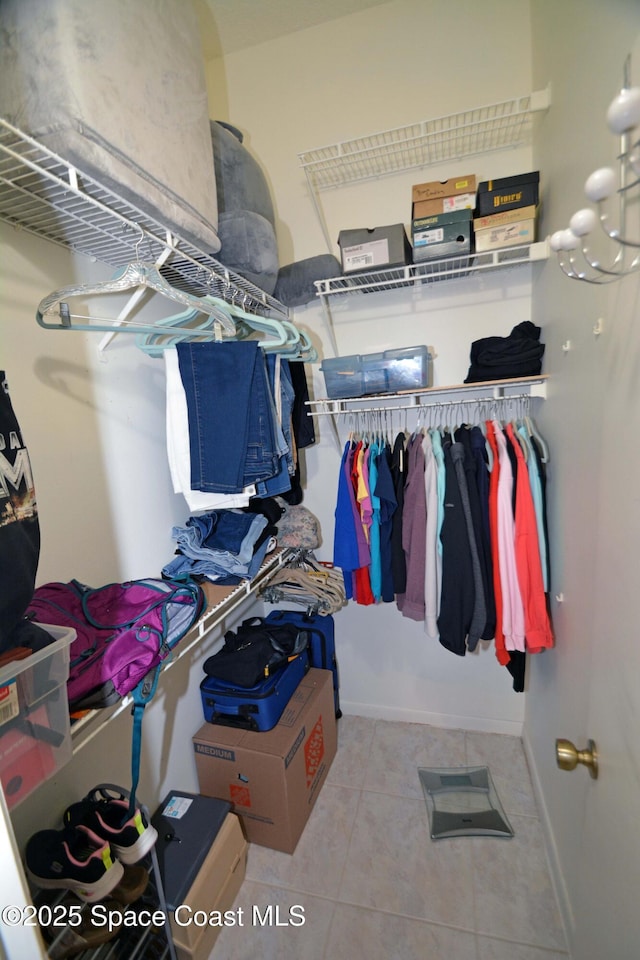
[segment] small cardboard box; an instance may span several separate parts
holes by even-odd
[[[489,228],[475,231],[475,248],[477,253],[508,247],[533,243],[535,239],[535,218],[531,218],[497,225]]]
[[[411,247],[403,223],[388,226],[353,229],[340,231],[338,241],[341,250],[342,268],[344,274],[356,272],[403,266],[411,262]]]
[[[293,854],[336,752],[337,740],[332,671],[312,668],[302,680],[275,728],[266,732],[254,732],[206,723],[198,730],[193,739],[199,787],[202,794],[230,801],[234,811],[240,816],[248,841]]]
[[[519,175],[482,182],[478,185],[477,208],[478,216],[485,216],[519,207],[536,206],[539,198],[539,171],[535,171]]]
[[[474,194],[476,191],[476,179],[475,175],[466,175],[464,176],[456,177],[443,181],[436,181],[419,184],[412,187],[412,202],[415,203],[466,194]]]
[[[194,881],[181,903],[170,915],[170,924],[178,960],[207,960],[223,926],[232,925],[237,922],[237,914],[232,908],[245,876],[248,846],[238,819],[233,813],[228,813]],[[203,925],[200,918],[205,914],[209,922]]]
[[[511,210],[499,212],[488,216],[478,216],[474,218],[473,224],[475,232],[509,224],[524,220],[536,219],[537,213],[537,207],[533,205],[521,208],[515,208]]]
[[[471,210],[465,210],[449,215],[443,215],[426,218],[413,222],[412,229],[414,249],[414,262],[466,254],[471,251]]]
[[[437,215],[448,215],[454,212],[466,210],[472,211],[475,207],[476,203],[476,193],[470,194],[461,194],[450,197],[444,197],[431,200],[426,200],[415,202],[412,207],[412,216],[413,220],[420,219]]]

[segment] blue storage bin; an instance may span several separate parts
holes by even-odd
[[[321,366],[325,381],[327,396],[332,399],[336,399],[399,392],[399,391],[423,389],[430,385],[431,375],[431,355],[426,346],[393,349],[378,353],[333,358],[324,360]]]

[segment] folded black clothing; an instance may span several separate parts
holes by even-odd
[[[528,376],[540,375],[545,347],[539,340],[541,329],[530,321],[525,321],[515,326],[508,337],[487,337],[473,342],[471,346],[469,372],[464,382],[469,383]]]
[[[242,509],[246,512],[251,513],[261,514],[266,517],[270,524],[275,524],[280,520],[284,513],[284,509],[277,501],[274,497],[258,498],[260,497],[254,497],[249,500],[248,506]]]

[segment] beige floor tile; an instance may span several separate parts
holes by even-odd
[[[330,768],[326,782],[354,788],[361,788],[367,771],[371,746],[373,739],[376,721],[365,717],[345,715],[338,722],[338,750]]]
[[[568,954],[564,952],[550,951],[525,945],[482,937],[478,937],[478,960],[569,960]]]
[[[425,801],[363,791],[353,832],[338,899],[344,902],[473,930],[473,898],[471,845],[467,839],[431,841]]]
[[[463,731],[444,729],[428,725],[386,721],[377,721],[366,774],[363,789],[405,797],[423,798],[418,773],[418,767],[454,767],[466,764],[465,735]]]
[[[343,868],[346,860],[349,841],[356,816],[360,792],[332,784],[325,783],[294,853],[290,855],[251,843],[249,850],[247,873],[247,879],[328,897],[335,897],[340,884]]]
[[[521,739],[517,737],[500,734],[496,734],[467,731],[465,735],[468,763],[473,764],[480,763],[490,766],[492,776],[518,779],[529,778],[528,768]]]
[[[241,906],[244,925],[223,928],[209,960],[292,960],[323,960],[334,904],[330,901],[245,880],[234,906],[235,912]],[[297,923],[303,917],[304,924]]]
[[[412,919],[357,907],[336,905],[326,952],[326,960],[476,960],[475,936],[469,933]]]
[[[478,933],[563,951],[566,946],[560,917],[551,883],[544,847],[542,830],[538,820],[511,816],[510,820],[515,832],[514,838],[507,840],[492,838],[474,838],[470,841],[473,848],[473,875],[476,903],[476,929]]]
[[[522,743],[520,738],[497,734],[466,732],[467,761],[469,765],[482,765],[488,767],[502,803],[507,814],[537,817],[538,813],[531,780]]]

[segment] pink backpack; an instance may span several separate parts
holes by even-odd
[[[158,670],[171,651],[198,619],[206,606],[205,595],[197,583],[155,579],[145,579],[107,585],[93,589],[73,580],[67,583],[53,582],[37,587],[25,615],[38,622],[75,628],[77,635],[70,648],[70,669],[67,687],[69,703],[72,710],[110,706],[144,682],[141,687],[154,689]]]

